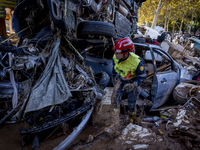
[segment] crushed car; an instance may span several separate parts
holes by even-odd
[[[32,1],[24,0],[19,3],[15,9],[13,16],[13,28],[16,33],[28,27],[29,26],[30,28],[20,33],[18,37],[23,37],[27,35],[38,33],[46,24],[51,24],[52,20],[55,25],[64,32],[71,38],[94,38],[98,36],[114,37],[118,37],[118,38],[126,36],[132,33],[137,33],[138,7],[144,0],[122,0],[118,1],[112,0],[101,0],[97,1],[93,0],[79,0],[73,1],[69,0],[65,1],[56,0],[40,1]],[[49,17],[51,17],[51,21],[50,20]]]
[[[81,65],[76,63],[71,54],[64,48],[60,50],[61,37],[55,33],[55,36],[51,38],[46,44],[52,43],[49,48],[40,51],[43,55],[36,51],[29,51],[28,47],[19,48],[11,45],[3,45],[3,49],[1,46],[1,54],[5,57],[2,66],[2,70],[5,74],[1,79],[1,100],[1,107],[4,108],[1,112],[1,120],[7,115],[7,111],[14,110],[13,114],[8,113],[13,118],[11,119],[17,121],[23,119],[31,126],[26,129],[20,129],[20,135],[30,135],[32,136],[43,131],[54,128],[56,126],[78,116],[79,120],[82,115],[92,108],[96,101],[101,99],[102,93],[96,84],[95,78],[92,78],[93,71],[87,72],[83,70],[88,70]],[[18,105],[22,105],[19,110]],[[50,41],[54,38],[54,42]],[[37,139],[37,135],[33,138]]]

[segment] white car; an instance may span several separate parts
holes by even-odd
[[[172,42],[172,37],[170,32],[164,32],[164,29],[160,27],[156,26],[155,28],[157,29],[153,29],[147,26],[141,26],[140,29],[142,31],[146,31],[142,33],[146,36],[148,36],[152,39],[156,39],[159,43],[160,41],[160,43],[166,39]]]

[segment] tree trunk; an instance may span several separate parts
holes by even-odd
[[[194,37],[196,34],[196,29],[197,31],[196,26],[195,24],[194,29],[194,35],[193,33]]]
[[[179,30],[179,35],[182,34],[182,26],[184,14],[182,17],[181,24]],[[180,11],[183,12],[182,10],[182,6],[183,0],[181,0],[181,7]]]
[[[176,22],[173,21],[173,28],[172,35],[172,39],[174,39],[174,31]]]
[[[168,18],[168,9],[169,7],[167,5],[167,13],[166,14],[164,27],[165,31],[166,31],[167,24],[168,20],[167,22]]]
[[[191,33],[191,29],[193,22],[193,16],[194,12],[193,11],[193,7],[192,10],[192,14],[191,25],[190,25],[188,33],[190,34]]]
[[[8,20],[9,24],[9,30],[11,35],[13,32],[14,32],[12,28],[12,20],[13,12],[10,8],[9,12],[9,16],[8,14],[9,18],[9,22]]]
[[[160,0],[156,11],[154,17],[151,28],[152,28],[153,30],[156,25],[158,16],[160,12],[163,5],[163,4],[162,0]]]
[[[181,22],[181,24],[179,30],[179,35],[183,34],[182,33],[182,29],[183,19],[184,16],[183,15]]]
[[[167,33],[168,31],[169,19],[167,22]]]

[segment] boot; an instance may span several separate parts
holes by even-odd
[[[129,112],[129,117],[130,123],[135,123],[136,119],[136,112]]]

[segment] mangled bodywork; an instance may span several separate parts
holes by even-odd
[[[137,33],[138,7],[146,0],[140,0],[136,1],[132,0],[122,0],[118,1],[112,0],[105,0],[107,1],[99,0],[98,1],[92,0],[78,0],[74,1],[68,0],[62,0],[34,1],[24,0],[19,3],[15,9],[13,16],[13,29],[17,32],[26,29],[26,30],[20,33],[18,37],[23,37],[33,36],[41,30],[45,26],[52,23],[51,21],[60,29],[65,32],[68,36],[73,37],[77,37],[79,38],[85,36],[88,34],[92,36],[97,35],[112,37],[123,37],[131,34],[132,33]],[[86,26],[84,21],[89,21]],[[100,31],[94,26],[99,26]],[[95,22],[89,22],[93,20]],[[29,27],[28,29],[25,28]]]

